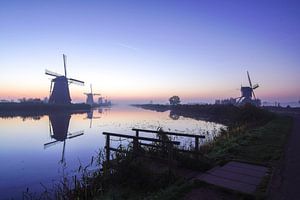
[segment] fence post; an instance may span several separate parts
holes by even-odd
[[[196,156],[197,160],[199,157],[198,153],[199,155],[199,136],[195,136],[195,148]]]
[[[106,164],[105,169],[106,173],[108,172],[109,168],[110,154],[110,136],[108,133],[106,136],[106,147],[105,145],[106,151]]]
[[[133,138],[133,151],[134,155],[137,155],[139,146],[138,145],[138,137],[134,137],[136,138]]]
[[[173,151],[172,144],[171,143],[167,143],[168,157],[168,166],[169,174],[171,174],[172,165],[173,157],[173,153],[172,149]]]
[[[198,152],[199,150],[199,136],[195,136],[195,151]]]
[[[139,137],[139,130],[136,130],[136,137]]]

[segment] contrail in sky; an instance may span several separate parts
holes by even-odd
[[[129,49],[136,51],[140,50],[139,49],[129,45],[122,43],[116,43],[116,45]]]

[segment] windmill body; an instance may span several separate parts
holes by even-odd
[[[45,74],[48,75],[55,77],[51,80],[50,91],[49,103],[52,104],[71,104],[71,99],[70,95],[69,86],[70,83],[74,83],[80,85],[84,85],[84,82],[76,79],[71,78],[67,78],[66,61],[66,57],[63,53],[64,69],[65,75],[61,75],[57,73],[46,70]],[[53,90],[52,88],[53,85]]]
[[[93,105],[94,103],[93,94],[89,93],[87,94],[85,95],[87,95],[86,104]]]
[[[56,104],[69,104],[71,103],[71,99],[69,90],[69,86],[68,79],[64,76],[60,76],[58,77],[53,79],[52,81],[54,84],[54,86],[51,94],[49,99],[49,103]]]
[[[241,94],[242,98],[241,101],[242,99],[241,103],[243,104],[250,103],[252,102],[252,93],[253,91],[251,87],[243,87],[242,85],[241,90]]]
[[[246,99],[252,99],[252,93],[253,91],[251,87],[241,87],[241,92],[242,96]]]

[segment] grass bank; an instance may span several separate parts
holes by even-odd
[[[207,145],[208,147],[203,146],[203,149],[208,148],[206,151],[208,157],[217,161],[222,162],[233,159],[245,160],[245,161],[263,164],[268,165],[272,165],[272,162],[278,160],[282,155],[286,139],[291,130],[292,124],[292,118],[285,116],[278,116],[273,119],[265,124],[261,126],[250,128],[233,127],[232,129],[222,131],[220,136],[212,143]]]

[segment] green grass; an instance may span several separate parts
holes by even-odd
[[[178,200],[182,199],[186,192],[190,190],[195,185],[192,183],[188,182],[184,180],[179,180],[174,183],[170,185],[163,189],[155,191],[149,192],[133,191],[132,188],[115,188],[106,193],[105,195],[94,198],[96,200],[109,200],[113,199],[118,200],[141,200],[139,199],[148,200]]]
[[[231,159],[237,159],[264,164],[270,164],[270,162],[277,160],[281,157],[286,139],[287,136],[291,130],[292,124],[292,119],[289,117],[285,117],[279,116],[262,126],[242,132],[227,133],[216,140],[211,150],[208,154],[208,157],[214,159],[218,161],[225,161]]]

